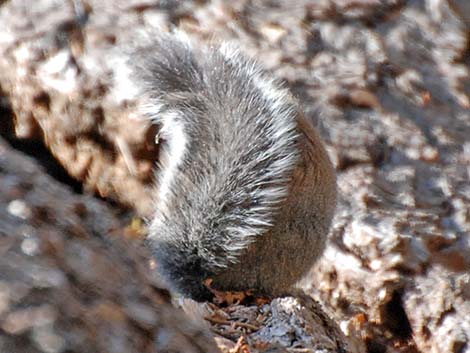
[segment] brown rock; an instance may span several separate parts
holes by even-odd
[[[0,138],[0,351],[5,352],[127,352],[218,352],[215,343],[207,331],[191,321],[180,311],[171,306],[167,291],[159,286],[155,281],[145,265],[146,253],[134,243],[124,242],[119,235],[125,226],[107,206],[91,197],[75,195],[50,177],[32,161],[12,149]]]

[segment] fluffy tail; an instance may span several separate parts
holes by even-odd
[[[289,93],[252,61],[245,58],[231,45],[206,48],[196,47],[180,35],[159,35],[159,36],[136,48],[130,58],[134,79],[142,89],[145,114],[161,126],[161,136],[164,142],[160,168],[157,177],[156,209],[149,239],[156,256],[160,271],[173,288],[196,299],[202,299],[207,293],[202,284],[203,280],[236,262],[241,252],[270,226],[280,204],[288,193],[287,185],[298,158],[298,141],[296,122],[297,107]]]

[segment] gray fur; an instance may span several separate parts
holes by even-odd
[[[131,55],[132,79],[141,87],[146,115],[160,125],[164,146],[157,181],[156,210],[150,229],[149,241],[156,257],[159,271],[173,288],[184,295],[198,300],[207,299],[211,295],[203,284],[204,279],[215,277],[236,265],[247,249],[274,226],[279,210],[289,194],[289,184],[299,159],[299,135],[296,122],[298,108],[288,92],[252,61],[245,58],[232,47],[212,48],[196,47],[181,36],[167,34],[151,39],[136,47]]]

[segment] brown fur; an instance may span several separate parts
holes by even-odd
[[[240,290],[253,289],[261,294],[276,295],[285,294],[293,284],[300,280],[312,266],[316,260],[323,252],[329,228],[334,212],[336,200],[336,180],[334,171],[325,149],[317,132],[305,118],[299,115],[297,122],[300,139],[301,158],[296,167],[289,186],[289,196],[282,205],[271,230],[259,237],[240,257],[238,264],[231,266],[225,271],[215,276],[213,284],[214,288],[225,290]]]
[[[215,289],[232,290],[254,289],[259,294],[275,295],[284,293],[307,272],[323,251],[334,210],[336,190],[333,168],[317,133],[300,113],[299,106],[286,89],[253,61],[244,57],[237,48],[226,45],[215,47],[197,46],[175,35],[159,35],[135,49],[132,55],[133,78],[142,91],[147,117],[161,126],[162,139],[160,165],[158,173],[155,212],[151,223],[148,241],[157,262],[158,270],[171,289],[197,300],[207,300],[213,295],[203,283],[208,278],[213,278]]]

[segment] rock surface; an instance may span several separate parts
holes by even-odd
[[[320,129],[337,168],[340,199],[331,240],[324,257],[302,285],[328,307],[345,333],[362,338],[369,352],[470,352],[470,111],[469,39],[470,27],[467,2],[463,0],[342,0],[296,1],[294,6],[288,1],[125,1],[77,1],[58,5],[48,0],[41,0],[27,6],[21,1],[5,1],[0,11],[1,34],[0,43],[0,84],[11,102],[15,115],[18,136],[43,140],[66,169],[89,189],[137,208],[141,214],[148,214],[152,166],[159,153],[153,143],[155,130],[143,122],[128,118],[135,115],[134,103],[126,87],[115,87],[111,77],[117,70],[115,47],[126,42],[134,29],[175,25],[204,41],[233,40],[288,84],[301,101],[307,115]]]
[[[20,138],[43,139],[58,161],[63,164],[70,174],[82,182],[87,190],[95,191],[102,196],[119,199],[123,203],[134,206],[143,214],[149,213],[152,170],[158,155],[154,142],[155,129],[136,119],[128,119],[133,105],[125,100],[118,101],[109,95],[113,66],[108,55],[116,41],[116,33],[125,33],[126,16],[118,23],[111,25],[118,13],[113,13],[111,9],[100,8],[99,2],[92,8],[81,8],[81,1],[58,4],[54,1],[42,0],[30,4],[24,1],[11,1],[3,5],[0,14],[1,32],[0,45],[2,54],[0,76],[1,85],[8,95],[16,117],[16,133]],[[86,11],[91,11],[94,25],[88,28]]]
[[[0,351],[20,353],[103,352],[219,352],[209,332],[190,320],[180,311],[171,306],[168,292],[155,283],[145,264],[145,252],[132,242],[124,241],[125,235],[131,233],[107,206],[91,197],[75,194],[46,174],[36,163],[12,149],[0,137]]]
[[[188,299],[184,299],[181,305],[194,319],[204,318],[211,326],[219,346],[223,352],[244,352],[244,346],[250,352],[278,352],[347,353],[360,353],[365,352],[365,347],[362,341],[356,337],[345,338],[339,327],[325,314],[325,310],[319,303],[299,291],[291,296],[285,296],[261,303],[244,305],[233,303],[227,306],[218,306],[211,303],[198,303]]]

